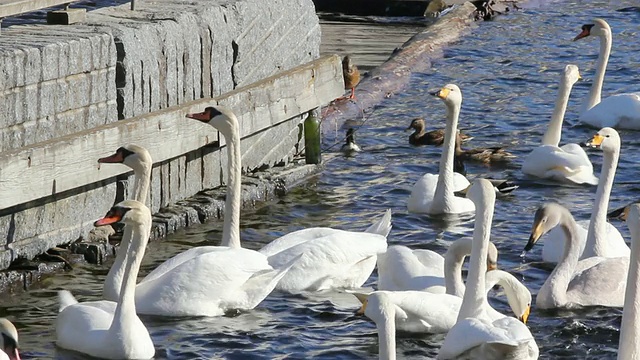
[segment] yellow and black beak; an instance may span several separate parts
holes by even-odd
[[[600,148],[601,145],[605,137],[599,134],[595,134],[590,140],[585,143],[585,144],[587,147],[596,148]]]
[[[445,99],[447,98],[450,92],[450,89],[446,88],[442,88],[442,89],[436,92],[431,93],[431,95],[438,97],[444,100]]]
[[[356,312],[357,315],[364,315],[365,313],[368,302],[368,298],[367,300],[366,298],[361,300],[362,301],[362,305],[361,306]]]
[[[519,320],[525,324],[526,324],[530,314],[531,307],[529,306],[527,306],[524,313],[520,318],[519,316]]]
[[[498,269],[497,263],[489,260],[487,260],[487,271],[490,271]]]
[[[532,249],[535,244],[544,233],[543,226],[542,227],[543,222],[539,220],[538,220],[533,225],[529,240],[524,249],[524,251],[528,251]]]

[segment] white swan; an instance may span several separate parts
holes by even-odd
[[[577,66],[573,65],[567,65],[562,74],[558,90],[558,94],[549,125],[542,139],[542,144],[534,149],[524,160],[522,166],[523,173],[540,178],[569,183],[598,185],[598,180],[593,173],[593,166],[586,153],[578,144],[570,143],[559,147],[561,136],[563,121],[571,89],[580,76]]]
[[[580,251],[577,235],[578,226],[570,212],[562,206],[554,203],[547,203],[540,207],[536,212],[529,240],[524,250],[528,252],[542,236],[554,227],[559,226],[564,233],[567,239],[562,257],[539,291],[536,300],[536,306],[543,309],[560,308],[579,306],[602,306],[619,307],[623,306],[625,287],[629,262],[629,257],[608,258],[598,257],[592,257],[579,261]]]
[[[607,210],[619,156],[621,142],[618,132],[611,128],[603,128],[586,143],[587,146],[602,149],[604,154],[600,181],[597,188],[594,204],[590,220],[577,222],[578,226],[576,234],[576,241],[581,253],[580,260],[595,256],[611,258],[620,257],[629,257],[630,250],[617,228],[607,221]],[[550,231],[545,241],[542,254],[545,262],[558,263],[564,251],[565,241],[564,233],[558,226]]]
[[[640,286],[638,286],[640,279],[640,260],[639,256],[640,248],[640,204],[633,204],[628,206],[627,222],[631,235],[631,245],[632,249],[626,287],[625,298],[622,320],[620,331],[618,355],[618,360],[640,360]]]
[[[20,357],[18,349],[18,334],[17,330],[13,324],[9,320],[5,318],[0,318],[0,360],[20,360]]]
[[[486,281],[484,267],[487,260],[487,251],[495,201],[495,191],[489,181],[482,179],[476,179],[467,196],[476,204],[476,220],[474,228],[473,244],[466,289],[456,323],[447,334],[437,357],[439,359],[537,359],[539,352],[537,345],[529,330],[523,322],[510,317],[504,317],[497,320],[491,319],[487,309],[487,298],[485,290]]]
[[[155,351],[152,340],[146,328],[137,315],[134,293],[136,289],[136,279],[149,237],[151,226],[151,212],[145,205],[134,200],[126,200],[112,207],[103,219],[96,221],[95,226],[109,225],[119,221],[124,222],[126,227],[130,227],[132,236],[128,249],[129,254],[118,302],[104,300],[100,301],[78,303],[68,291],[59,291],[60,311],[56,320],[57,346],[97,357],[111,359],[148,359],[153,358]]]
[[[408,202],[408,211],[415,213],[439,214],[448,213],[452,214],[474,212],[475,208],[473,202],[468,199],[454,196],[454,192],[463,190],[469,186],[469,182],[463,175],[453,172],[457,126],[462,102],[462,95],[459,87],[453,84],[447,84],[439,91],[432,94],[442,99],[447,107],[447,117],[443,147],[438,174],[424,174],[413,186]]]
[[[378,255],[378,290],[399,291],[406,291],[410,290],[423,291],[434,293],[445,293],[462,297],[465,287],[462,278],[462,268],[465,257],[471,253],[472,239],[468,238],[460,238],[452,243],[447,250],[444,257],[433,251],[422,249],[413,250],[407,247],[399,245],[389,246],[385,253]],[[490,243],[486,269],[491,270],[497,268],[498,252],[494,244]]]
[[[128,144],[117,149],[115,153],[109,156],[98,159],[98,163],[121,163],[131,168],[134,172],[134,185],[131,198],[140,202],[145,203],[149,193],[150,178],[152,169],[153,162],[150,154],[145,148],[134,144]],[[117,301],[121,286],[128,252],[127,251],[131,237],[130,228],[126,228],[124,232],[113,263],[105,279],[103,286],[103,297],[108,300]]]
[[[594,79],[588,97],[582,105],[581,114],[579,120],[584,123],[597,128],[607,127],[611,127],[619,129],[627,129],[640,130],[640,92],[617,94],[601,100],[601,93],[606,69],[611,51],[612,39],[611,28],[604,19],[595,19],[593,24],[587,24],[582,26],[582,32],[573,40],[577,40],[591,35],[599,37],[600,41],[600,51],[598,56]]]
[[[279,269],[274,269],[269,264],[266,256],[252,250],[240,248],[239,226],[241,186],[241,176],[238,122],[234,114],[228,109],[221,107],[209,107],[203,113],[188,115],[218,128],[226,139],[229,157],[229,173],[222,240],[222,246],[205,246],[192,248],[169,259],[148,274],[136,287],[136,306],[139,314],[174,316],[219,316],[230,310],[244,310],[253,309],[274,289],[277,283],[288,270],[290,264]],[[141,173],[134,168],[137,178],[148,183],[148,176],[137,176]],[[105,292],[105,297],[109,296],[109,292]],[[117,284],[118,278],[112,280]]]

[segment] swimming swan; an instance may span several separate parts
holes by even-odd
[[[529,330],[523,322],[511,317],[504,317],[493,321],[487,310],[486,279],[484,268],[486,261],[495,201],[495,191],[489,181],[482,179],[476,179],[468,193],[468,197],[476,204],[476,220],[474,228],[473,243],[466,289],[456,323],[447,334],[437,357],[439,359],[491,359],[495,358],[524,359],[537,359],[539,354],[538,347]]]
[[[598,185],[590,220],[577,222],[578,226],[576,239],[581,255],[580,260],[595,256],[611,258],[620,257],[629,257],[630,250],[617,228],[607,221],[607,210],[619,156],[621,142],[618,132],[611,128],[603,128],[585,144],[590,147],[602,149],[604,154],[600,181]],[[542,255],[545,262],[558,263],[564,251],[565,241],[564,233],[558,226],[550,231],[544,243]]]
[[[18,334],[17,330],[13,324],[9,320],[5,318],[0,318],[0,335],[2,335],[0,338],[0,360],[20,360],[20,357],[18,349]]]
[[[600,51],[598,56],[594,79],[588,97],[583,104],[581,110],[580,121],[596,128],[609,127],[620,129],[625,129],[640,130],[640,92],[617,94],[601,100],[601,93],[606,69],[611,51],[612,41],[611,28],[604,19],[595,19],[593,24],[583,24],[581,33],[575,37],[574,41],[580,39],[593,35],[599,37],[600,43]]]
[[[134,200],[125,200],[112,207],[104,218],[95,222],[95,226],[109,225],[118,222],[123,222],[127,228],[131,228],[131,240],[127,250],[129,254],[127,258],[120,295],[117,302],[107,300],[78,303],[68,291],[59,291],[60,307],[56,322],[57,346],[101,358],[114,359],[152,359],[155,353],[154,345],[148,331],[137,315],[135,302],[136,280],[151,229],[151,211],[143,204]]]
[[[592,164],[582,147],[574,143],[569,143],[559,147],[564,116],[572,87],[580,78],[580,74],[576,65],[567,65],[563,71],[558,90],[558,94],[549,125],[542,139],[542,144],[529,153],[523,162],[522,169],[523,173],[540,178],[569,183],[597,185],[599,179],[594,176]]]
[[[443,147],[438,174],[425,174],[414,184],[408,202],[408,211],[415,213],[442,214],[452,214],[474,212],[475,208],[473,202],[468,199],[454,196],[454,192],[462,190],[469,186],[469,182],[463,175],[453,172],[457,127],[462,100],[462,95],[458,86],[454,84],[447,84],[439,91],[432,94],[443,100],[447,108],[447,117]]]
[[[562,257],[539,291],[536,300],[536,306],[542,309],[563,308],[578,306],[602,306],[619,307],[623,306],[626,281],[629,264],[629,257],[608,258],[598,257],[591,257],[580,261],[580,249],[577,234],[578,226],[570,212],[563,206],[553,203],[548,203],[543,205],[536,211],[530,237],[524,251],[529,251],[541,237],[558,225],[564,233],[567,239]]]

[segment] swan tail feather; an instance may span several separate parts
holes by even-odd
[[[59,312],[63,311],[65,308],[71,305],[77,304],[78,302],[70,292],[66,290],[62,290],[58,292],[58,298],[60,303],[59,308]]]
[[[257,273],[249,279],[246,282],[243,287],[245,289],[248,299],[251,299],[249,309],[252,309],[256,306],[270,294],[280,281],[295,264],[299,261],[303,254],[300,254],[292,259],[292,260],[280,269],[268,270],[262,271]]]
[[[387,209],[381,219],[366,229],[365,232],[369,233],[378,234],[387,237],[390,232],[392,227],[391,220],[391,209]]]

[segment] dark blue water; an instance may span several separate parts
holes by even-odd
[[[568,62],[578,65],[585,80],[574,87],[565,122],[562,143],[586,141],[595,130],[576,125],[578,105],[588,92],[598,50],[596,39],[572,42],[582,25],[595,16],[606,18],[614,32],[613,50],[602,95],[640,89],[640,70],[636,67],[640,59],[640,11],[621,12],[616,10],[635,5],[635,0],[618,1],[588,1],[557,3],[538,9],[529,9],[482,24],[470,35],[446,51],[446,57],[427,73],[415,75],[408,91],[385,101],[356,134],[365,152],[349,158],[340,156],[328,163],[325,171],[278,200],[242,213],[242,238],[246,247],[257,249],[282,234],[308,226],[334,226],[346,229],[363,229],[387,208],[392,208],[394,226],[388,242],[444,252],[449,242],[472,232],[472,220],[454,222],[406,213],[406,203],[411,186],[425,172],[437,172],[440,148],[409,146],[404,129],[413,117],[424,116],[432,127],[444,127],[444,105],[427,92],[452,81],[461,87],[464,97],[460,126],[475,137],[469,146],[506,145],[520,158],[510,167],[496,168],[468,165],[468,177],[485,176],[516,179],[522,185],[513,196],[497,201],[492,236],[500,252],[499,266],[517,275],[535,295],[550,271],[539,264],[540,248],[534,250],[524,263],[518,256],[527,240],[535,208],[551,198],[569,207],[577,219],[589,219],[595,187],[549,187],[527,181],[519,170],[520,160],[539,142],[551,114],[560,71]],[[230,359],[377,359],[377,337],[374,325],[365,318],[353,315],[359,303],[349,295],[336,293],[295,296],[273,293],[256,310],[233,317],[172,319],[143,318],[152,335],[159,359],[225,358]],[[20,343],[26,358],[75,358],[54,348],[57,289],[69,289],[81,300],[98,299],[107,266],[85,266],[49,279],[27,293],[1,299],[0,316],[9,316],[20,330]],[[539,345],[542,359],[607,359],[616,357],[621,309],[594,308],[575,311],[541,311],[534,308],[528,324]],[[171,255],[195,245],[217,244],[222,223],[217,222],[185,230],[169,237],[167,242],[150,244],[143,269],[145,273]],[[612,194],[612,207],[640,197],[637,168],[640,135],[636,132],[622,132],[622,154]],[[434,358],[444,336],[398,336],[399,358]],[[601,170],[602,153],[589,152],[597,173]],[[506,313],[508,308],[492,294],[492,303]],[[615,224],[628,239],[628,230],[622,222]],[[375,273],[367,285],[375,285]]]

